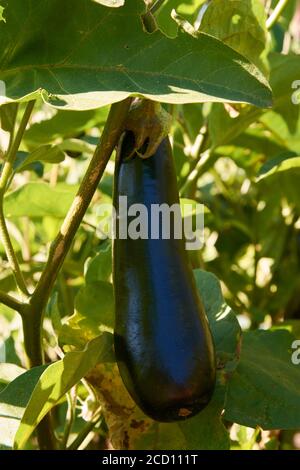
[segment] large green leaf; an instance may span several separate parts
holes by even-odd
[[[271,105],[271,94],[265,79],[255,66],[242,56],[209,35],[201,34],[196,38],[182,32],[174,39],[167,38],[158,30],[151,34],[144,32],[139,15],[144,11],[145,6],[143,0],[129,0],[123,8],[110,9],[87,0],[40,0],[38,4],[32,0],[2,0],[6,22],[0,22],[0,41],[3,46],[0,58],[0,80],[5,84],[6,92],[3,102],[13,99],[29,99],[41,93],[44,99],[54,105],[74,109],[91,109],[121,100],[133,94],[164,102],[183,103],[214,101],[248,102],[262,107]]]
[[[39,366],[41,367],[36,367],[18,376],[0,393],[0,448],[11,448],[13,445],[14,437],[31,396],[33,390],[38,381],[39,378],[47,366]]]
[[[77,190],[77,186],[59,184],[55,187],[52,187],[48,184],[40,182],[32,182],[22,186],[9,194],[5,198],[4,206],[6,217],[20,217],[27,216],[32,218],[49,216],[57,218],[63,218],[66,214],[73,200]],[[58,200],[60,204],[56,204]]]
[[[110,342],[110,335],[106,333],[96,338],[89,343],[83,351],[76,351],[66,354],[63,359],[48,366],[39,378],[30,397],[24,413],[22,417],[20,425],[15,436],[15,447],[20,449],[24,446],[35,428],[42,419],[79,380],[83,377],[99,362],[105,362]]]
[[[292,344],[295,338],[287,331],[255,331],[245,333],[242,346],[240,361],[230,380],[226,399],[225,418],[231,421],[247,426],[253,427],[260,426],[265,429],[295,429],[300,427],[300,391],[299,387],[300,381],[300,367],[292,363]]]
[[[263,3],[259,0],[228,0],[225,2],[222,0],[211,0],[202,19],[200,29],[202,31],[212,35],[220,39],[237,51],[259,66],[262,66],[261,55],[266,46],[266,15]],[[222,12],[222,20],[220,20],[220,12]]]

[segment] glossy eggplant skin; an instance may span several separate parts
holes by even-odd
[[[119,222],[117,216],[116,229],[113,250],[113,269],[115,300],[115,351],[120,373],[127,389],[134,400],[146,415],[157,421],[166,422],[182,420],[194,415],[203,409],[209,402],[215,386],[215,361],[213,341],[206,317],[196,286],[185,248],[184,240],[171,237],[171,239],[122,239],[118,236]],[[137,155],[127,161],[125,157],[129,153],[132,140],[128,132],[122,142],[116,166],[114,196],[114,203],[117,215],[119,215],[119,196],[127,196],[128,207],[137,203],[144,204],[150,212],[152,204],[172,204],[179,203],[177,184],[171,148],[168,138],[164,139],[154,156],[144,160]]]

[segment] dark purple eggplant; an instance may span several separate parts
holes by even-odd
[[[214,388],[216,371],[213,341],[206,316],[198,293],[183,239],[175,239],[173,230],[171,239],[129,239],[121,239],[118,235],[120,221],[117,216],[113,253],[113,268],[115,303],[115,352],[122,379],[131,396],[143,411],[152,419],[163,422],[182,420],[193,416],[209,404]],[[114,203],[117,215],[119,215],[119,196],[127,196],[128,206],[138,203],[144,204],[150,212],[152,204],[179,204],[179,196],[171,148],[168,137],[164,139],[154,155],[144,160],[137,153],[130,159],[125,158],[130,155],[135,141],[130,132],[126,132],[120,147],[116,165],[114,196]]]

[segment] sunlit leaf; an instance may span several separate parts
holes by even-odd
[[[40,161],[48,163],[59,163],[63,161],[65,157],[64,153],[59,146],[51,145],[45,145],[38,148],[28,155],[18,167],[16,171],[22,171],[30,165],[35,162]]]
[[[228,0],[225,2],[221,0],[210,1],[202,19],[200,28],[201,30],[218,38],[259,66],[264,67],[261,58],[261,53],[265,50],[267,41],[266,20],[266,13],[263,3],[259,0]],[[222,12],[222,21],[220,21],[220,12]]]
[[[93,127],[104,123],[107,117],[108,112],[108,108],[104,107],[98,110],[84,111],[68,111],[58,110],[55,115],[48,119],[43,120],[30,126],[24,136],[24,141],[29,148],[39,146],[45,144],[52,143],[58,140],[66,139],[76,137],[87,130]]]
[[[272,110],[263,114],[260,120],[286,148],[299,154],[300,152],[300,101],[299,90],[300,84],[299,80],[300,72],[300,65],[299,56],[291,53],[286,55],[273,53],[269,56],[271,71],[270,80],[274,95],[274,106]]]
[[[40,182],[32,182],[24,185],[7,195],[4,204],[5,212],[7,217],[21,217],[26,216],[33,217],[40,217],[51,216],[55,218],[63,218],[66,214],[73,200],[77,190],[77,186],[59,184],[55,187],[52,187],[48,184]],[[58,200],[60,204],[56,204]]]
[[[39,378],[47,366],[39,366],[41,367],[36,367],[16,377],[0,394],[0,448],[12,448],[15,434],[17,430],[27,405],[30,399],[31,394]]]
[[[50,2],[42,0],[34,8],[30,8],[31,0],[2,0],[6,13],[7,23],[0,26],[0,42],[5,45],[1,56],[0,80],[6,85],[6,96],[8,101],[12,99],[29,99],[42,93],[43,98],[52,105],[72,109],[90,109],[119,101],[133,94],[159,101],[173,103],[185,103],[211,101],[249,102],[259,106],[270,106],[271,94],[266,81],[258,69],[235,51],[208,35],[202,34],[196,39],[182,32],[174,39],[169,39],[158,30],[151,35],[143,31],[140,16],[146,5],[140,0],[131,0],[121,8],[111,9],[87,0],[54,0]],[[26,23],[21,44],[17,42],[20,22]]]
[[[39,378],[30,397],[28,404],[26,404],[26,408],[15,436],[15,447],[20,449],[24,446],[34,429],[51,408],[56,405],[63,396],[91,369],[99,362],[105,361],[108,347],[108,334],[104,334],[90,342],[83,351],[76,351],[68,353],[63,359],[48,366]]]
[[[7,384],[11,382],[16,379],[19,375],[20,375],[27,371],[23,368],[15,364],[7,363],[0,363],[0,382],[3,383]]]

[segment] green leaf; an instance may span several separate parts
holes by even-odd
[[[26,371],[25,369],[17,365],[9,363],[0,363],[0,382],[6,384],[10,383],[11,382]]]
[[[65,345],[73,345],[77,347],[83,347],[89,341],[99,335],[101,331],[112,328],[114,320],[114,301],[112,284],[102,281],[94,281],[87,284],[80,289],[75,299],[75,312],[62,326],[59,335],[59,343]]]
[[[112,248],[110,242],[106,241],[103,245],[101,245],[98,253],[92,258],[87,261],[86,268],[85,279],[87,284],[96,281],[109,281],[112,271]]]
[[[228,434],[221,420],[221,413],[224,407],[224,403],[227,386],[226,373],[226,369],[231,370],[235,367],[237,358],[237,351],[240,339],[241,331],[234,312],[225,304],[219,281],[216,276],[211,273],[196,269],[194,272],[196,282],[209,322],[215,343],[217,358],[220,370],[218,377],[216,389],[210,404],[197,416],[181,424],[177,425],[186,438],[186,449],[229,449],[229,439]]]
[[[300,153],[300,119],[298,113],[298,107],[292,104],[290,109],[279,113],[275,111],[270,111],[263,114],[260,120],[269,131],[276,137],[278,142],[282,145],[288,149],[297,153]]]
[[[237,51],[257,65],[262,68],[262,61],[260,55],[265,50],[267,35],[265,24],[266,24],[266,13],[263,3],[259,0],[228,0],[225,2],[222,0],[212,0],[208,5],[201,22],[200,29],[204,32],[216,37]],[[220,20],[220,12],[222,12],[222,20]]]
[[[40,161],[53,164],[62,162],[66,158],[64,153],[59,146],[53,145],[45,145],[38,148],[28,155],[18,167],[17,170],[19,172],[24,170],[30,165],[35,162]]]
[[[0,107],[0,114],[1,128],[7,132],[11,132],[14,126],[15,121],[17,114],[18,107],[16,103],[10,103]],[[1,11],[1,6],[0,9]]]
[[[236,163],[243,168],[253,169],[254,162],[260,163],[262,158],[270,159],[275,157],[281,153],[285,152],[286,148],[278,143],[275,138],[263,129],[252,126],[239,135],[232,141],[232,145],[252,151],[248,158],[245,158],[245,152],[240,154],[240,158],[235,156],[233,151],[233,158]]]
[[[212,101],[248,102],[263,107],[271,105],[271,94],[267,82],[255,66],[242,56],[211,36],[201,33],[197,39],[182,32],[174,39],[167,38],[158,30],[151,34],[143,32],[140,17],[146,5],[140,0],[130,0],[123,8],[109,9],[88,0],[52,0],[40,0],[38,7],[31,8],[31,0],[1,0],[6,9],[7,23],[0,26],[0,41],[2,45],[0,79],[6,84],[6,101],[13,99],[29,99],[41,94],[44,100],[55,106],[73,109],[91,109],[122,100],[131,95],[140,95],[157,101],[173,103],[186,103]],[[20,23],[27,24],[22,36],[22,43],[18,43]]]
[[[277,189],[277,196],[287,199],[290,204],[296,206],[299,210],[300,208],[299,177],[300,177],[300,157],[289,154],[291,153],[287,153],[271,159],[266,165],[263,165],[257,178],[258,183],[267,190],[271,191],[275,186]]]
[[[46,311],[47,317],[48,315],[51,319],[52,325],[55,332],[58,337],[62,327],[62,322],[61,315],[59,310],[58,301],[58,292],[54,291],[50,297],[50,298],[47,305]]]
[[[236,352],[241,333],[241,329],[234,313],[225,302],[223,297],[219,280],[214,274],[198,269],[194,271],[195,278],[199,293],[203,302],[215,343],[217,354],[228,359],[232,359]]]
[[[94,153],[96,146],[89,143],[83,140],[77,139],[66,139],[58,146],[61,151],[67,152],[71,152],[86,153],[90,155]]]
[[[21,366],[21,362],[16,350],[15,336],[11,331],[11,335],[1,344],[0,350],[0,354],[1,360],[6,363],[15,364],[13,365]],[[11,321],[15,318],[15,312],[2,304],[1,312],[1,316],[5,318],[5,317]]]
[[[300,320],[287,320],[283,322],[278,324],[276,327],[276,325],[272,327],[272,330],[283,329],[285,329],[291,333],[294,337],[299,338],[300,338]]]
[[[40,366],[31,369],[20,375],[8,385],[0,394],[0,447],[12,448],[15,434],[17,430],[33,390],[38,381],[39,378],[47,366]]]
[[[112,283],[101,281],[95,281],[86,284],[78,293],[75,299],[75,308],[79,314],[91,321],[93,316],[98,327],[100,326],[99,322],[111,328],[113,324],[113,308],[114,310],[113,290]]]
[[[105,362],[111,335],[103,334],[90,342],[83,351],[76,351],[66,354],[63,359],[48,366],[39,378],[31,395],[25,411],[22,417],[20,425],[15,436],[15,447],[19,449],[23,448],[35,428],[42,419],[79,380],[83,377],[99,362]]]
[[[214,103],[208,118],[209,133],[211,137],[214,148],[219,146],[228,144],[248,128],[252,122],[254,122],[260,115],[261,111],[257,109],[243,109],[238,117],[232,118],[226,110],[223,104],[218,103]]]
[[[276,137],[286,148],[299,154],[300,152],[300,110],[299,87],[300,65],[299,56],[291,53],[287,55],[273,53],[269,56],[271,71],[270,80],[274,95],[274,105],[272,110],[263,114],[260,120]]]
[[[66,214],[73,200],[77,190],[77,186],[75,185],[58,184],[54,187],[42,182],[31,182],[24,185],[7,195],[4,203],[5,213],[7,217],[21,217],[26,216],[32,218],[50,216],[56,218],[63,218]],[[58,200],[60,204],[56,204]]]
[[[269,160],[261,167],[258,175],[257,180],[258,181],[276,174],[287,171],[291,171],[299,176],[300,176],[300,157],[296,157],[294,153],[290,152],[278,156],[274,158]]]
[[[21,172],[24,170],[31,171],[35,172],[38,177],[42,179],[44,172],[44,166],[40,161],[36,161],[30,162],[27,164],[23,165],[24,163],[27,159],[30,153],[22,151],[18,151],[14,162],[13,165],[14,172]]]
[[[114,301],[112,284],[108,282],[111,276],[112,270],[112,263],[111,242],[104,242],[96,256],[88,260],[85,267],[85,277],[86,283],[78,292],[75,299],[75,313],[60,327],[59,336],[59,341],[61,345],[68,346],[84,347],[87,342],[99,335],[100,332],[106,329],[112,329],[114,321]]]
[[[201,413],[190,419],[178,425],[185,437],[186,441],[186,449],[191,450],[195,449],[200,450],[229,450],[230,444],[229,435],[222,421],[221,415],[224,405],[224,387],[222,384],[218,383],[211,402]]]
[[[300,370],[299,365],[293,365],[291,356],[294,337],[286,331],[259,331],[245,332],[242,347],[240,361],[230,380],[226,399],[225,414],[225,419],[250,427],[260,426],[264,429],[295,429],[300,427],[300,410],[299,406],[300,396],[299,384],[300,380]]]
[[[99,125],[105,123],[108,112],[107,106],[100,109],[88,111],[69,111],[57,110],[55,114],[50,118],[34,124],[25,132],[24,141],[29,148],[55,142],[59,140],[71,138],[79,135],[87,130]]]

